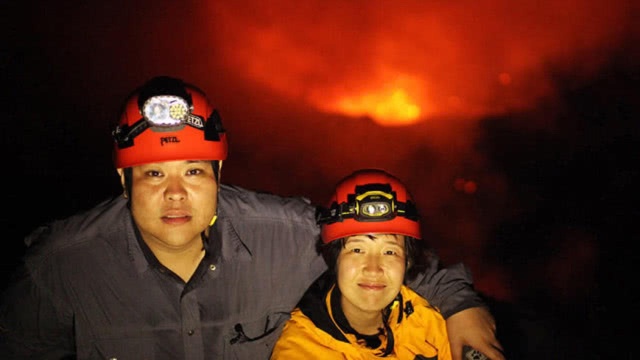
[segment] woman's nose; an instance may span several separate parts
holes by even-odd
[[[367,255],[365,261],[364,271],[366,272],[373,273],[382,271],[381,260],[380,256],[378,255]]]

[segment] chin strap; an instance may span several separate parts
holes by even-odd
[[[216,174],[217,176],[216,180],[218,186],[216,195],[217,199],[219,200],[220,187],[221,183],[220,178],[221,180],[221,170],[223,162],[222,160],[217,160],[218,162],[217,167],[214,163],[214,161],[212,161],[212,166],[214,170],[217,168]],[[217,219],[217,209],[216,209],[216,213],[212,218],[209,224],[210,227],[213,226]],[[216,203],[216,207],[218,206],[219,201],[218,201]]]

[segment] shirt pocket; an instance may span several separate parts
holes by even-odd
[[[279,312],[254,320],[250,320],[235,324],[233,328],[229,331],[225,339],[225,348],[224,355],[225,359],[234,359],[241,360],[263,358],[268,358],[272,351],[274,346],[282,331],[284,325],[290,316],[290,312]]]

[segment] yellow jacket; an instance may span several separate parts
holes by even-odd
[[[425,360],[448,360],[452,358],[444,319],[438,310],[428,304],[426,300],[404,285],[399,295],[391,306],[386,329],[387,335],[378,348],[370,349],[356,339],[356,335],[343,331],[335,317],[342,315],[339,307],[340,303],[333,286],[325,296],[305,296],[298,307],[293,311],[291,319],[287,322],[271,356],[271,360],[283,360],[318,359],[322,360],[339,359],[378,359]]]

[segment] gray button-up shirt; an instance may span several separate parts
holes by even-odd
[[[218,218],[205,244],[206,254],[192,278],[186,283],[161,265],[138,236],[125,199],[119,198],[104,202],[86,212],[38,229],[26,239],[29,248],[18,278],[5,291],[0,308],[0,354],[2,358],[57,359],[67,358],[88,359],[267,359],[291,311],[306,289],[327,268],[315,248],[320,231],[315,223],[315,208],[304,198],[288,198],[254,192],[222,184],[219,197]],[[417,281],[414,287],[445,313],[476,305],[481,301],[471,288],[471,279],[465,268],[458,267],[437,271],[433,271]]]

